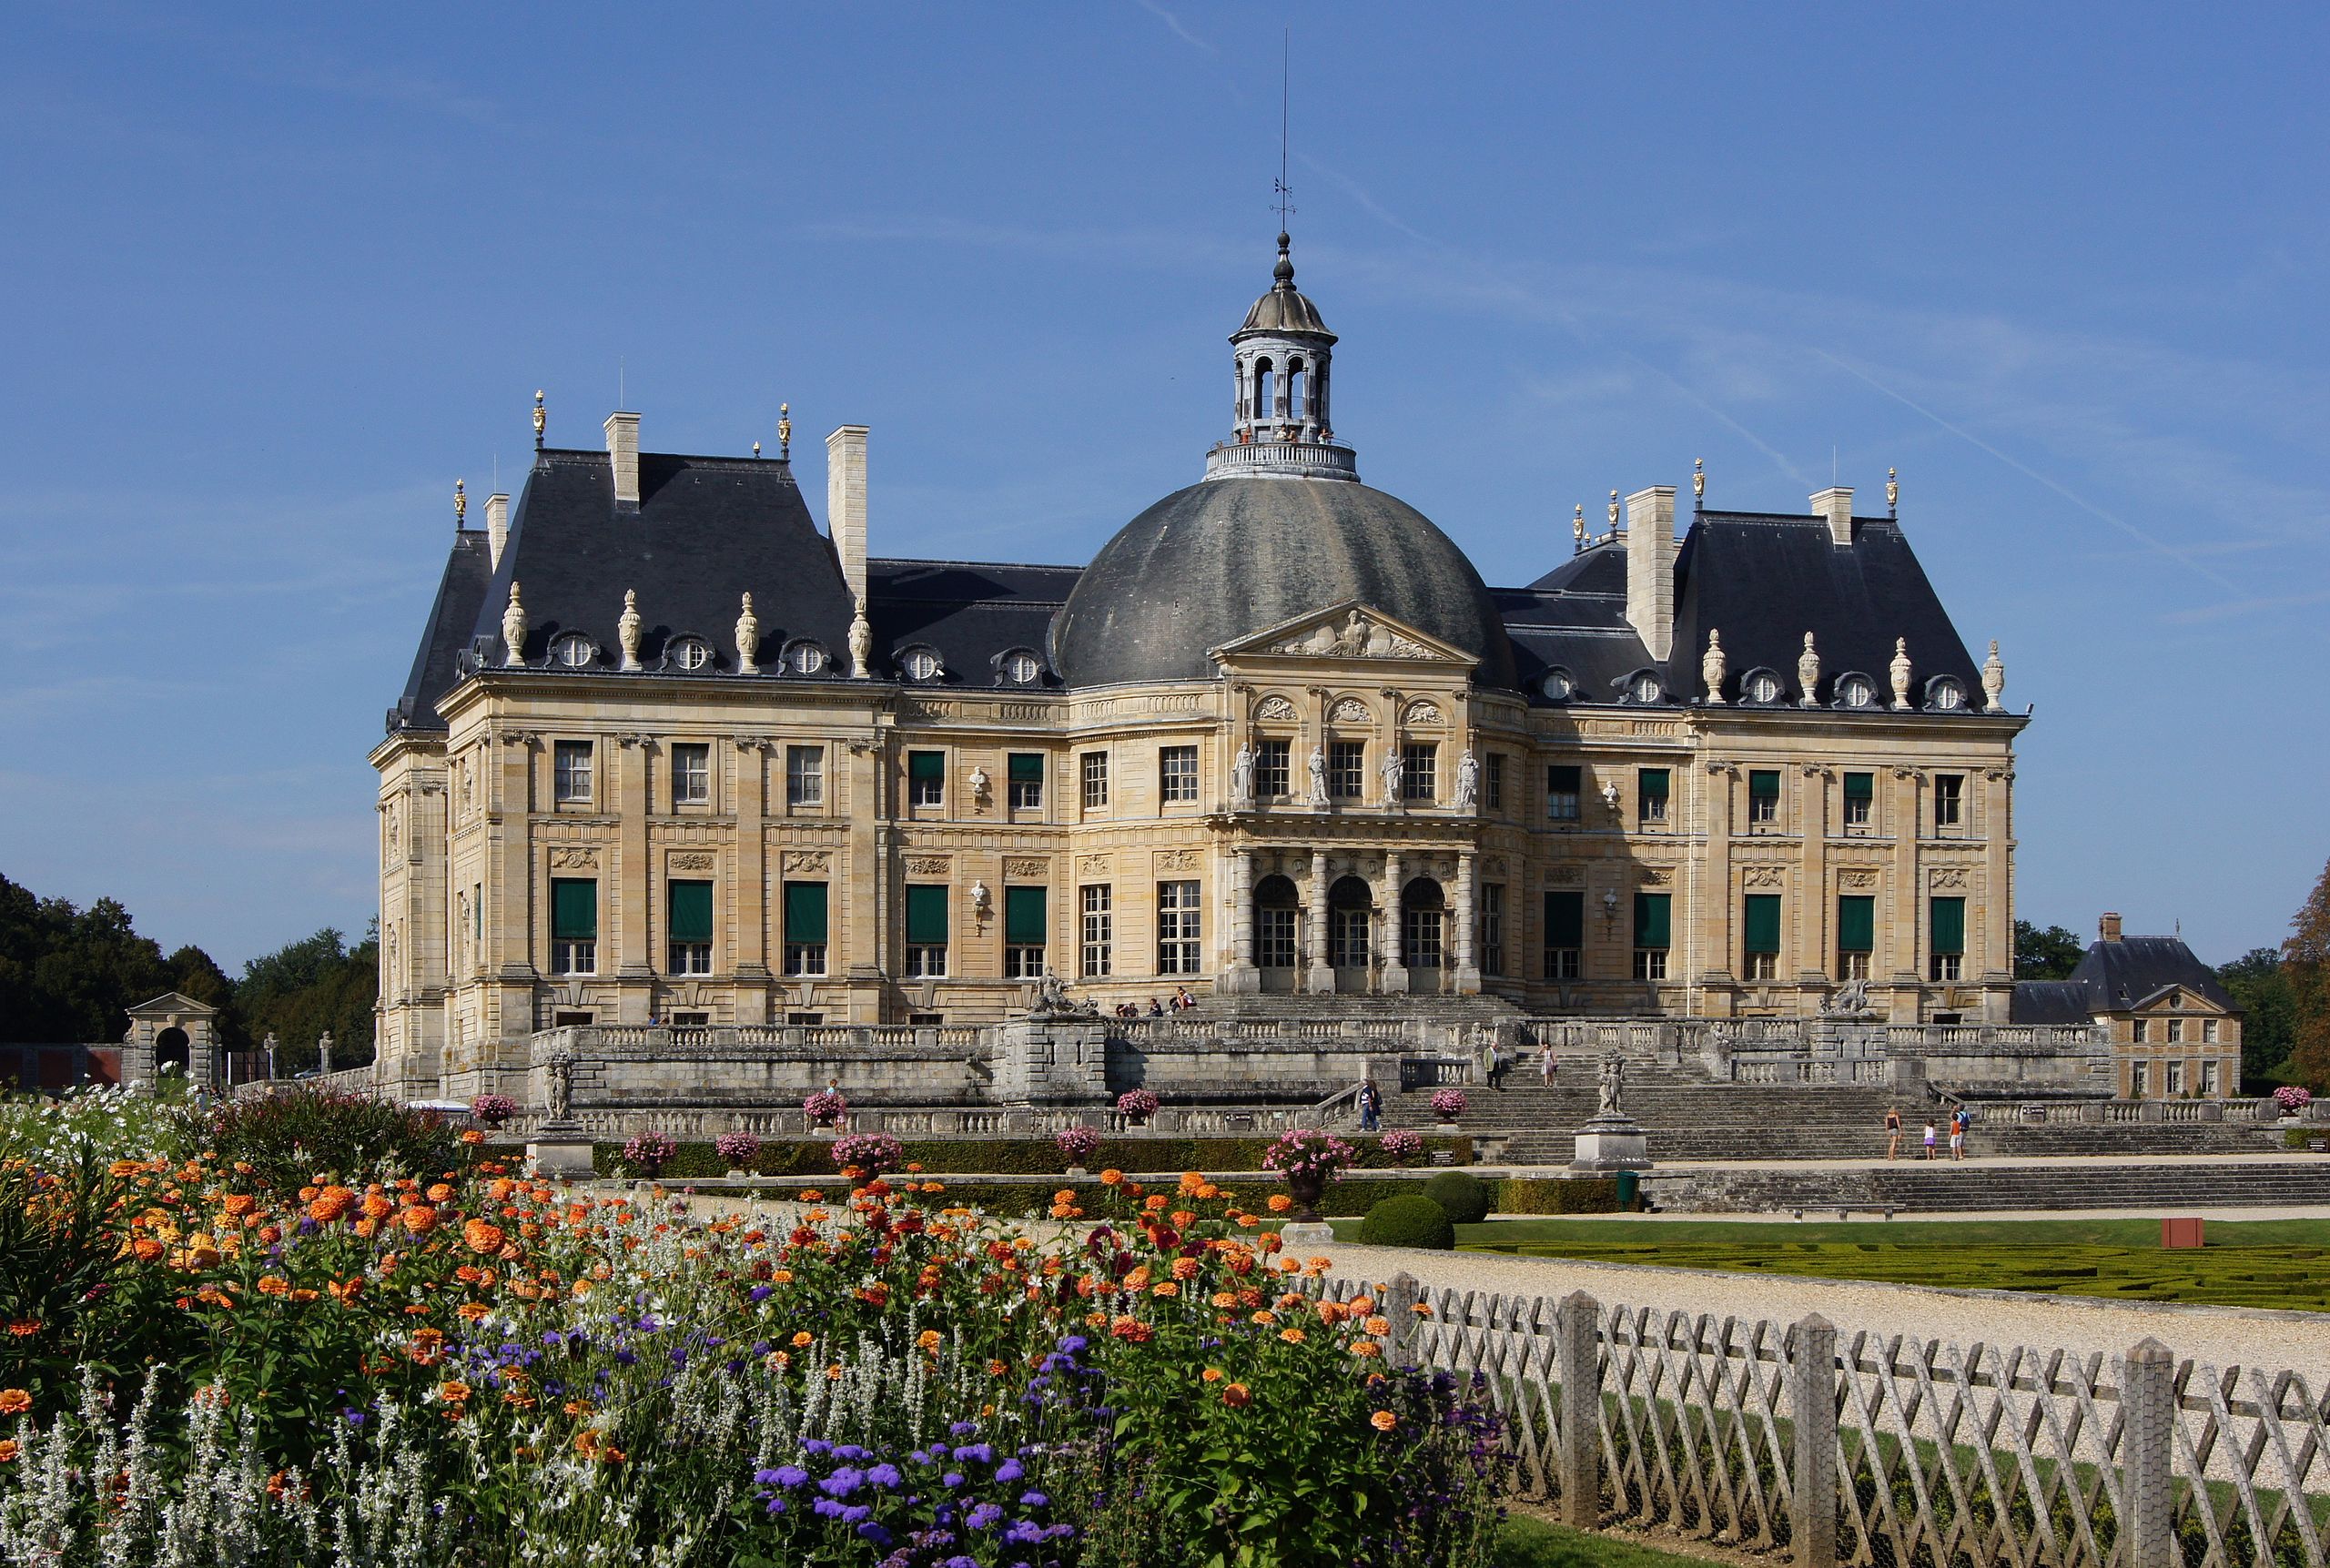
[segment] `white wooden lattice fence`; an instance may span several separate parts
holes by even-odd
[[[1562,1300],[1421,1288],[1404,1273],[1376,1290],[1393,1325],[1392,1356],[1411,1365],[1482,1378],[1504,1417],[1521,1495],[1552,1502],[1571,1524],[1647,1524],[1745,1551],[1778,1553],[1818,1568],[2330,1568],[2330,1401],[2324,1372],[2212,1367],[2177,1359],[2150,1338],[2119,1357],[1986,1344],[1967,1347],[1835,1328],[1818,1316],[1789,1324],[1598,1302],[1582,1291]],[[1323,1287],[1342,1300],[1370,1288],[1341,1279]]]

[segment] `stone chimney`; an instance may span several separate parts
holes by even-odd
[[[1626,619],[1641,637],[1653,659],[1664,663],[1670,656],[1674,625],[1674,564],[1677,548],[1674,531],[1676,490],[1670,485],[1640,490],[1626,499]]]
[[[864,602],[866,593],[867,498],[866,482],[867,427],[846,425],[834,430],[826,439],[828,527],[853,605]]]
[[[640,501],[639,468],[639,438],[640,414],[618,410],[607,417],[604,428],[613,481],[613,498],[618,507],[636,507]]]
[[[1852,513],[1853,489],[1849,487],[1832,487],[1812,494],[1810,503],[1813,513],[1828,522],[1833,543],[1839,547],[1849,547],[1853,541]]]
[[[490,556],[490,569],[498,568],[507,540],[509,499],[507,492],[497,492],[487,499],[486,513]]]
[[[2099,924],[2100,940],[2108,943],[2120,943],[2122,939],[2122,925],[2121,914],[2114,912],[2105,912],[2101,917]]]

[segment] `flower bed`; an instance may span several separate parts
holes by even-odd
[[[1368,1300],[1324,1304],[1312,1289],[1325,1262],[1286,1258],[1238,1195],[1191,1173],[1152,1190],[1116,1174],[1050,1195],[1050,1212],[1086,1222],[1066,1240],[984,1216],[921,1170],[838,1189],[782,1230],[646,1194],[590,1199],[483,1161],[471,1169],[326,1171],[292,1191],[271,1192],[203,1148],[119,1154],[94,1143],[30,1160],[0,1118],[0,1546],[69,1568],[111,1560],[289,1564],[343,1560],[443,1565],[564,1562],[1032,1565],[1224,1560],[1285,1565],[1485,1563],[1504,1473],[1497,1427],[1479,1390],[1386,1366],[1391,1325]]]
[[[1056,1175],[1063,1164],[1062,1148],[1051,1137],[1017,1139],[901,1139],[906,1159],[937,1174]],[[1140,1136],[1112,1142],[1110,1159],[1130,1168],[1160,1172],[1190,1168],[1259,1171],[1272,1140],[1265,1138],[1191,1138]],[[1401,1134],[1346,1137],[1357,1154],[1357,1168],[1396,1168],[1444,1150],[1459,1164],[1471,1163],[1471,1138],[1464,1136],[1410,1135],[1416,1142],[1414,1154],[1402,1154],[1391,1142]],[[829,1178],[833,1169],[830,1139],[765,1138],[748,1168],[755,1175]],[[719,1177],[730,1168],[711,1142],[684,1141],[666,1163],[662,1175],[672,1180]],[[598,1169],[613,1173],[623,1145],[604,1141],[596,1146]]]

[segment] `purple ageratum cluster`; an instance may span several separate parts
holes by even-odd
[[[1122,1094],[1118,1098],[1117,1108],[1119,1113],[1129,1117],[1144,1118],[1153,1115],[1160,1107],[1160,1101],[1156,1094],[1146,1089],[1132,1089]]]
[[[1101,1137],[1097,1129],[1089,1126],[1079,1125],[1065,1128],[1055,1135],[1055,1144],[1061,1157],[1070,1164],[1079,1166],[1089,1164],[1101,1146]]]
[[[483,1093],[474,1097],[471,1102],[470,1112],[474,1118],[489,1128],[498,1128],[516,1115],[519,1108],[512,1098],[496,1093]]]
[[[715,1151],[732,1169],[749,1167],[758,1156],[762,1148],[761,1140],[750,1131],[736,1130],[719,1135],[714,1140]]]
[[[1408,1130],[1394,1130],[1383,1135],[1379,1145],[1385,1155],[1396,1160],[1403,1161],[1416,1158],[1422,1154],[1423,1147],[1420,1135]]]
[[[2300,1086],[2285,1085],[2275,1087],[2272,1097],[2279,1108],[2285,1113],[2302,1112],[2312,1103],[2313,1098],[2310,1090]]]
[[[1449,1087],[1436,1090],[1431,1097],[1430,1104],[1436,1116],[1444,1121],[1455,1121],[1463,1116],[1468,1106],[1467,1097],[1459,1089]]]
[[[625,1165],[652,1176],[660,1173],[662,1167],[677,1154],[677,1141],[666,1133],[651,1130],[635,1135],[624,1146],[621,1157]]]
[[[1072,1540],[1074,1526],[1050,1520],[1051,1500],[1028,1475],[1029,1462],[1041,1456],[1035,1446],[1005,1454],[978,1436],[974,1423],[958,1421],[948,1431],[952,1441],[899,1454],[805,1439],[798,1461],[755,1472],[758,1497],[785,1545],[810,1548],[836,1535],[892,1552],[883,1562],[915,1568],[984,1568],[1005,1562],[1032,1563],[1045,1545]]]
[[[1263,1155],[1263,1166],[1291,1177],[1302,1176],[1324,1179],[1337,1176],[1341,1170],[1357,1162],[1353,1147],[1332,1135],[1310,1129],[1299,1129],[1281,1135]]]
[[[899,1168],[906,1160],[903,1147],[898,1139],[886,1133],[859,1133],[846,1136],[836,1140],[830,1150],[836,1169],[859,1168],[870,1180]]]
[[[847,1113],[848,1106],[846,1098],[836,1090],[824,1089],[809,1094],[802,1103],[805,1113],[813,1124],[830,1125]]]

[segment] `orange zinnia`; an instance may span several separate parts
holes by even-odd
[[[1242,1408],[1251,1403],[1251,1394],[1248,1387],[1241,1382],[1231,1382],[1224,1387],[1221,1393],[1222,1403],[1231,1408]]]
[[[15,1440],[0,1440],[0,1463],[13,1462],[18,1456],[20,1444]]]
[[[33,1399],[28,1391],[20,1388],[0,1389],[0,1414],[10,1415],[21,1414],[32,1409]]]
[[[426,1235],[437,1223],[437,1210],[425,1205],[416,1205],[406,1209],[400,1221],[407,1231],[415,1236]]]
[[[335,1185],[322,1189],[309,1204],[307,1211],[309,1217],[320,1225],[341,1219],[356,1203],[356,1194],[346,1187]]]
[[[1104,1186],[1114,1187],[1122,1184],[1125,1179],[1124,1174],[1120,1169],[1110,1168],[1100,1172],[1099,1179]]]
[[[269,1274],[262,1276],[258,1282],[258,1289],[263,1294],[273,1296],[288,1295],[291,1288],[288,1280]]]
[[[1397,1424],[1397,1416],[1388,1410],[1376,1410],[1370,1417],[1371,1425],[1380,1431],[1391,1431]]]
[[[1274,1213],[1285,1213],[1292,1208],[1292,1200],[1287,1194],[1271,1194],[1267,1200],[1267,1206]]]
[[[505,1236],[501,1228],[482,1219],[473,1219],[466,1222],[463,1228],[463,1239],[471,1251],[481,1255],[496,1253],[504,1245]]]

